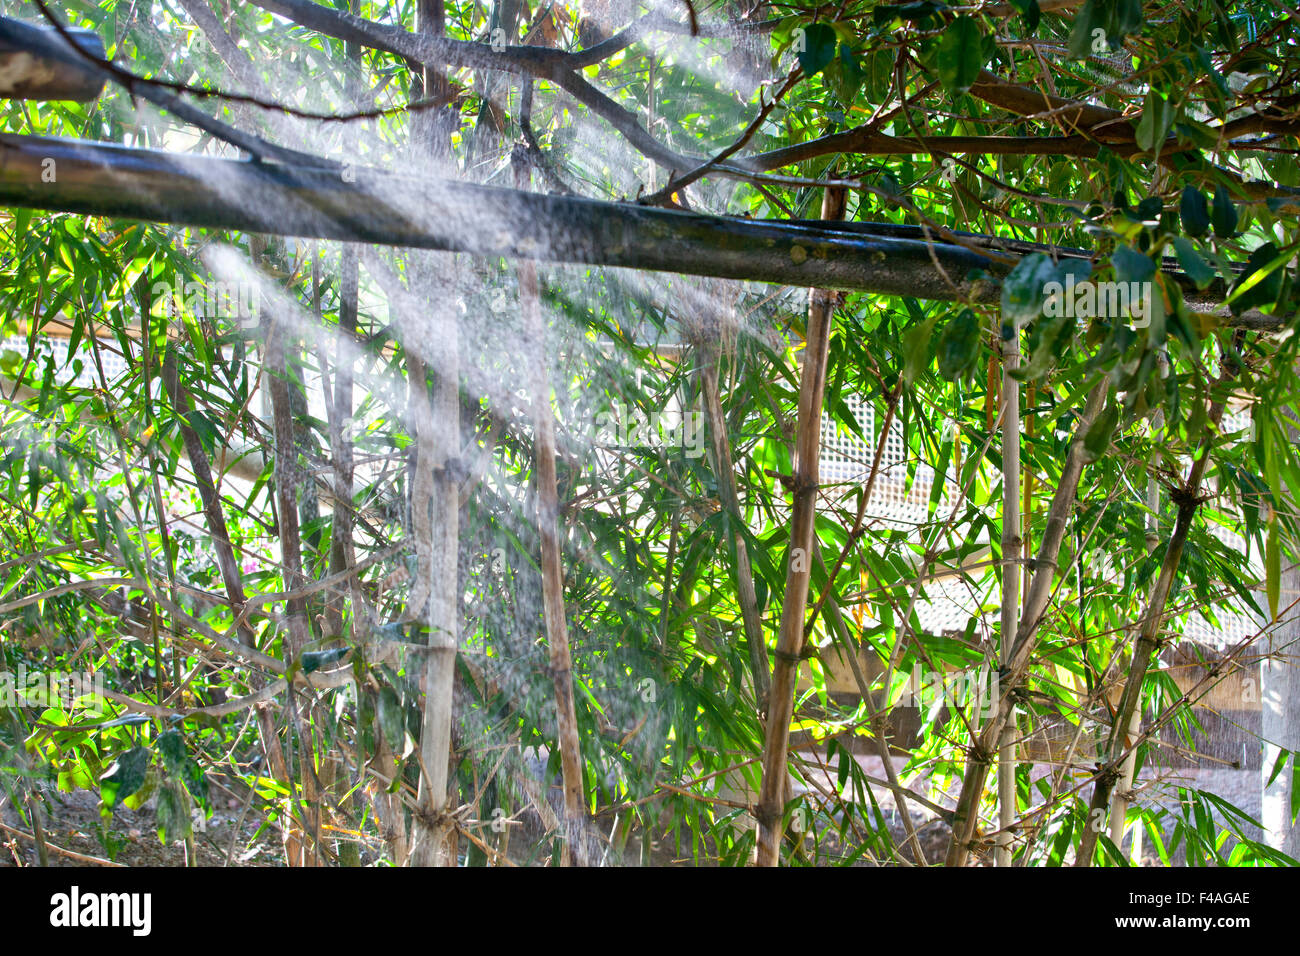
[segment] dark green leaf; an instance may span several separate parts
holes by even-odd
[[[1061,275],[1057,266],[1048,255],[1037,253],[1023,258],[1002,282],[1001,297],[1002,313],[1004,328],[1002,336],[1006,337],[1008,329],[1020,328],[1040,314],[1047,283],[1060,281]]]
[[[964,93],[973,85],[984,65],[982,36],[976,19],[962,15],[952,22],[943,33],[938,44],[938,72],[941,83],[950,93]]]
[[[1221,238],[1231,238],[1236,232],[1238,216],[1230,195],[1224,187],[1220,186],[1216,189],[1213,199],[1211,218],[1215,235]]]
[[[1117,403],[1111,401],[1098,416],[1086,434],[1084,440],[1084,453],[1083,457],[1086,462],[1095,462],[1104,456],[1109,447],[1119,419],[1120,407]]]
[[[822,71],[834,58],[837,42],[837,35],[830,25],[822,23],[815,23],[803,28],[802,37],[796,32],[796,50],[799,63],[806,78],[812,78]]]
[[[391,687],[383,686],[378,695],[377,716],[381,731],[390,748],[400,752],[405,738],[405,723],[403,710],[400,698]]]
[[[1173,244],[1181,267],[1188,276],[1196,285],[1198,289],[1204,289],[1215,280],[1216,273],[1212,267],[1207,264],[1190,241],[1181,237],[1174,237]]]
[[[954,381],[965,377],[975,365],[979,355],[981,322],[971,309],[964,309],[948,323],[939,337],[938,346],[938,370],[945,379]]]
[[[101,797],[107,806],[111,806],[137,792],[145,781],[150,761],[150,753],[146,747],[137,746],[120,756],[100,779]]]
[[[1120,245],[1112,254],[1111,259],[1117,281],[1124,283],[1149,281],[1156,272],[1156,264],[1151,258],[1126,245]]]
[[[1284,266],[1292,253],[1280,254],[1275,244],[1270,241],[1258,247],[1250,254],[1246,267],[1232,287],[1230,307],[1233,314],[1239,314],[1253,307],[1270,306],[1276,302],[1282,290],[1284,275]]]
[[[300,655],[301,663],[301,669],[304,674],[309,674],[338,662],[344,658],[351,648],[344,646],[329,649],[312,651],[305,651]]]

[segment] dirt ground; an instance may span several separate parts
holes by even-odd
[[[45,838],[50,847],[49,866],[77,867],[98,865],[92,860],[115,862],[127,866],[186,866],[186,844],[177,840],[165,846],[159,840],[156,828],[154,798],[137,810],[117,807],[106,824],[100,817],[98,794],[87,791],[65,793],[49,790],[44,793],[45,815]],[[259,835],[260,818],[251,808],[245,815],[241,800],[223,795],[214,799],[213,816],[201,822],[195,817],[193,840],[197,866],[281,866],[280,830],[269,827]],[[32,839],[14,834],[13,829],[31,835],[31,826],[7,801],[0,822],[10,829],[0,830],[0,867],[39,865],[36,847]],[[93,860],[71,858],[58,850],[68,851]]]
[[[108,860],[126,866],[186,866],[186,848],[183,841],[162,845],[156,831],[155,798],[148,801],[138,810],[117,807],[106,822],[101,819],[97,792],[60,793],[51,789],[44,792],[45,830],[50,866],[96,866]],[[258,832],[264,818],[257,805],[247,807],[236,791],[214,788],[212,817],[200,823],[196,814],[193,839],[196,866],[283,866],[280,830],[272,825]],[[1186,770],[1164,773],[1158,783],[1145,774],[1139,783],[1140,801],[1170,805],[1172,785],[1198,787],[1217,793],[1254,815],[1259,811],[1259,771]],[[0,868],[37,865],[37,854],[30,825],[8,801],[4,800],[0,821],[7,829],[0,830]],[[926,856],[932,864],[943,859],[949,836],[948,825],[913,806],[913,819]],[[906,837],[890,792],[880,787],[876,795],[895,842],[901,845]],[[649,862],[658,866],[675,862],[679,856],[667,844],[657,847]],[[877,757],[859,758],[864,770],[878,777],[885,775]],[[1160,865],[1149,847],[1144,845],[1143,866]],[[363,862],[375,863],[376,853],[363,851]],[[949,802],[942,793],[929,794],[941,804]],[[624,863],[636,866],[635,855],[629,855]],[[924,781],[912,783],[924,790]]]

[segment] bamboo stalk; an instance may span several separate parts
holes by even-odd
[[[449,847],[453,825],[443,817],[449,802],[448,786],[455,662],[458,650],[459,604],[455,588],[458,580],[459,492],[454,478],[458,424],[458,355],[455,324],[449,315],[439,315],[435,334],[443,349],[436,371],[433,400],[428,398],[424,363],[408,357],[408,373],[412,378],[412,397],[420,409],[412,509],[418,549],[422,548],[420,604],[412,605],[411,612],[428,623],[428,646],[424,671],[425,706],[422,722],[420,756],[422,768],[419,802],[423,814],[417,828],[418,841],[412,848],[413,866],[453,865]]]
[[[1006,407],[1002,425],[1003,512],[1002,518],[1001,647],[1000,662],[1003,667],[1009,666],[1013,642],[1018,630],[1021,593],[1021,567],[1019,561],[1022,544],[1020,498],[1021,461],[1020,384],[1013,374],[1020,364],[1020,331],[1012,327],[1010,337],[1002,339],[1002,389]],[[995,852],[996,866],[1009,867],[1012,861],[1012,827],[1016,816],[1015,763],[1015,720],[1007,720],[998,742],[999,837]]]
[[[1111,796],[1123,774],[1122,764],[1131,749],[1127,743],[1131,726],[1140,719],[1139,703],[1143,684],[1151,663],[1162,643],[1160,636],[1167,603],[1178,573],[1185,544],[1193,520],[1201,504],[1200,489],[1225,408],[1225,402],[1221,399],[1212,402],[1207,417],[1208,421],[1198,454],[1175,498],[1178,508],[1175,524],[1166,547],[1160,573],[1148,601],[1121,699],[1108,736],[1106,762],[1098,773],[1075,863],[1076,868],[1091,866],[1097,841],[1107,815],[1122,807],[1111,807]],[[1237,373],[1236,363],[1225,354],[1217,384],[1222,384]],[[1118,822],[1122,836],[1123,816]]]
[[[788,781],[789,736],[797,671],[804,647],[804,617],[808,597],[819,470],[820,434],[830,336],[835,300],[834,292],[810,288],[809,314],[800,389],[796,441],[793,459],[794,496],[791,523],[789,559],[766,727],[762,779],[756,815],[759,821],[758,866],[778,866],[782,828],[781,824]],[[834,186],[823,193],[822,219],[841,220],[846,213],[846,191]]]
[[[1129,796],[1135,777],[1138,748],[1131,745],[1132,741],[1136,740],[1141,730],[1141,709],[1135,709],[1123,736],[1130,746],[1122,761],[1119,780],[1112,798],[1109,821],[1109,837],[1117,848],[1122,848],[1126,817],[1130,803]]]
[[[332,384],[327,377],[330,364],[323,344],[319,352],[333,471],[334,499],[332,506],[328,578],[346,575],[355,635],[359,630],[359,619],[364,614],[365,603],[356,569],[353,517],[354,450],[352,436],[344,430],[353,411],[353,360],[345,350],[340,350]],[[350,336],[356,332],[359,277],[358,255],[354,246],[344,244],[341,258],[339,324],[341,333]],[[346,767],[342,759],[331,756],[326,764],[337,799],[345,812],[349,812],[354,803],[348,779],[338,788],[338,771]],[[326,626],[328,635],[343,635],[345,627],[343,602],[333,595],[325,604]],[[350,840],[338,840],[335,845],[342,866],[360,866],[358,844]]]
[[[46,868],[49,864],[49,853],[51,846],[47,841],[44,829],[43,798],[35,788],[20,782],[22,797],[32,824],[33,832],[30,836],[19,831],[11,831],[29,837],[36,845],[39,865]],[[24,723],[17,708],[5,707],[5,714],[11,730],[14,746],[5,756],[16,764],[21,775],[28,776],[28,757],[23,742],[26,735]],[[7,673],[2,659],[0,659],[0,673]],[[5,803],[0,800],[0,810]]]
[[[175,412],[184,447],[191,464],[220,573],[232,608],[236,613],[236,630],[240,643],[246,648],[255,649],[255,637],[252,628],[243,618],[247,601],[224,515],[218,490],[213,478],[208,456],[195,430],[186,419],[192,408],[192,403],[180,384],[175,352],[169,350],[164,357],[161,376],[164,388]],[[257,720],[263,752],[271,775],[277,780],[288,781],[288,771],[276,728],[266,707],[260,705],[257,709]],[[267,683],[260,675],[250,681],[255,692],[263,689]]]
[[[460,627],[459,569],[460,375],[458,330],[449,292],[449,269],[441,269],[431,256],[417,256],[412,264],[417,287],[429,304],[431,322],[421,330],[417,350],[427,354],[434,381],[432,396],[428,394],[423,361],[413,363],[411,372],[417,376],[412,392],[422,403],[415,478],[423,492],[412,500],[413,519],[418,510],[427,550],[426,572],[422,572],[422,595],[427,595],[427,604],[411,608],[427,620],[429,648],[424,667],[425,698],[420,743],[421,769],[416,834],[410,861],[415,866],[453,866],[457,863],[455,822],[448,817],[455,673]],[[419,114],[412,131],[413,162],[425,177],[435,173],[449,148],[449,131],[427,112]],[[417,31],[428,36],[441,36],[445,23],[442,0],[418,0]],[[445,93],[445,80],[437,70],[424,70],[419,92],[439,96]]]
[[[295,593],[309,584],[303,571],[298,502],[295,479],[298,457],[295,439],[287,343],[288,331],[283,323],[273,323],[268,332],[266,362],[269,373],[268,387],[272,408],[272,427],[276,450],[274,466],[277,529],[288,597],[285,604],[287,632],[284,642],[284,657],[287,664],[294,665],[311,640],[311,631],[307,616],[306,597]],[[302,732],[295,693],[291,683],[287,689],[286,707],[298,741],[302,799],[310,814],[319,815],[319,800],[315,783],[314,757],[309,737]],[[286,829],[286,848],[291,866],[312,866],[314,843],[294,818]],[[254,242],[254,262],[258,259],[263,243]]]
[[[1122,846],[1125,824],[1129,803],[1128,794],[1132,787],[1136,770],[1137,748],[1131,748],[1124,758],[1120,770],[1120,778],[1113,796],[1109,822],[1109,837],[1118,848]],[[1155,478],[1150,477],[1147,484],[1146,544],[1153,552],[1158,545],[1159,485]],[[1139,736],[1141,723],[1141,710],[1136,708],[1126,731],[1126,738],[1131,742]],[[1163,412],[1158,410],[1153,418],[1153,428],[1158,429],[1164,424]]]
[[[1016,642],[1000,676],[998,712],[975,738],[969,752],[966,769],[953,816],[952,834],[946,859],[946,866],[963,866],[967,859],[978,820],[978,808],[996,745],[1001,739],[1001,732],[1014,706],[1013,692],[1022,678],[1037,643],[1036,636],[1041,617],[1048,604],[1067,521],[1073,511],[1078,485],[1083,471],[1084,437],[1104,405],[1108,381],[1104,377],[1091,391],[1077,423],[1052,503],[1049,509],[1028,595],[1021,613]]]
[[[532,349],[531,376],[531,402],[534,430],[538,529],[540,535],[544,617],[549,653],[549,667],[554,687],[558,743],[560,751],[565,813],[565,839],[560,865],[587,865],[594,862],[586,848],[586,804],[583,785],[582,762],[573,692],[572,667],[564,599],[563,565],[559,529],[560,513],[557,484],[554,414],[551,405],[545,330],[541,315],[538,278],[535,264],[526,260],[518,265],[520,302],[526,346]],[[529,178],[525,154],[516,149],[512,158],[517,188],[527,188]]]

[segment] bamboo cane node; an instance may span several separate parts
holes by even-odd
[[[977,741],[970,746],[967,751],[970,762],[981,764],[988,764],[992,762],[996,752]]]
[[[811,645],[805,645],[800,651],[793,653],[777,648],[772,652],[777,659],[792,664],[798,664],[806,660],[809,660],[817,656],[817,649]]]
[[[1112,787],[1121,777],[1121,769],[1118,763],[1112,762],[1104,765],[1100,764],[1094,765],[1094,774],[1100,786]]]
[[[764,470],[764,474],[779,481],[787,491],[795,491],[795,481],[791,476],[777,470],[768,468]]]
[[[547,664],[540,665],[539,669],[543,675],[553,681],[558,679],[563,680],[568,680],[571,670],[567,664],[556,666],[548,662]]]
[[[435,474],[442,474],[450,481],[458,484],[464,482],[471,476],[472,472],[468,463],[459,457],[448,457],[443,465],[433,469]]]
[[[835,307],[838,303],[835,291],[815,287],[812,292],[811,303],[814,307],[830,309]],[[791,248],[791,258],[799,265],[807,259],[807,254],[803,247],[797,245]]]
[[[468,822],[470,806],[463,806],[452,808],[445,808],[434,811],[422,806],[412,806],[411,811],[413,816],[425,827],[431,830],[460,826]]]
[[[760,803],[752,806],[749,810],[762,827],[774,830],[782,817],[781,808],[768,803]]]
[[[820,486],[818,482],[805,475],[800,474],[795,476],[792,482],[794,494],[797,495],[804,493],[814,493],[818,490]]]

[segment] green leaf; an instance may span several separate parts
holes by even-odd
[[[1279,612],[1280,598],[1280,575],[1281,565],[1279,540],[1276,515],[1269,519],[1265,553],[1266,588],[1271,620],[1276,620]]]
[[[1283,266],[1294,254],[1291,248],[1280,254],[1275,244],[1269,241],[1255,249],[1248,258],[1247,266],[1233,286],[1227,301],[1233,314],[1237,315],[1252,307],[1273,305],[1281,294],[1284,275]]]
[[[1174,106],[1165,96],[1155,89],[1150,89],[1147,95],[1135,135],[1137,144],[1144,151],[1159,155],[1159,147],[1164,143],[1172,123],[1175,112]]]
[[[1288,759],[1293,757],[1293,753],[1285,749],[1279,748],[1279,752],[1266,783],[1264,787],[1271,787],[1276,779],[1284,768]]]
[[[188,757],[183,738],[180,732],[172,730],[163,733],[157,738],[155,746],[163,756],[165,765],[168,771],[173,774],[177,774],[183,770]]]
[[[1213,199],[1211,218],[1215,235],[1220,238],[1231,238],[1236,232],[1238,216],[1230,195],[1224,187],[1220,186],[1216,189]]]
[[[837,43],[837,35],[830,25],[822,23],[815,23],[803,28],[802,38],[796,31],[796,48],[798,61],[806,78],[810,79],[820,73],[834,59]]]
[[[964,309],[949,322],[939,337],[938,346],[938,366],[940,374],[946,379],[953,381],[963,378],[975,365],[979,355],[981,322],[971,309]]]
[[[1087,432],[1084,439],[1084,461],[1090,463],[1099,460],[1108,450],[1113,435],[1117,427],[1120,413],[1120,406],[1112,401],[1099,415]]]
[[[191,822],[186,807],[184,792],[179,783],[171,783],[159,790],[155,815],[159,839],[165,846],[170,840],[184,839],[191,834]]]
[[[302,673],[309,674],[342,660],[351,648],[346,646],[313,651],[303,651],[300,656]]]
[[[150,752],[146,747],[137,746],[120,756],[99,780],[101,797],[106,805],[112,807],[117,801],[125,799],[138,791],[145,781],[150,761]]]
[[[928,366],[933,357],[930,342],[937,319],[937,314],[912,326],[903,334],[904,362],[902,373],[904,381],[909,385],[913,384],[920,372]]]
[[[1292,759],[1292,774],[1290,806],[1290,815],[1292,826],[1300,814],[1300,763]]]
[[[1004,338],[1008,336],[1009,330],[1018,329],[1039,315],[1045,295],[1044,288],[1049,282],[1060,281],[1060,269],[1046,254],[1037,253],[1023,258],[1002,282],[1001,299]]]
[[[391,687],[385,686],[379,691],[377,710],[377,716],[381,731],[386,741],[393,750],[400,752],[404,743],[405,727],[404,716],[400,698]]]
[[[918,0],[914,2],[877,6],[873,12],[873,22],[879,26],[891,22],[896,18],[918,23],[922,23],[939,11],[947,9],[947,5],[936,0]]]
[[[1125,37],[1139,31],[1143,22],[1143,17],[1141,0],[1088,0],[1075,18],[1069,41],[1068,51],[1070,56],[1075,59],[1103,55],[1122,44]]]
[[[1074,59],[1086,58],[1094,53],[1094,30],[1102,30],[1104,35],[1104,28],[1101,24],[1102,17],[1094,0],[1088,0],[1074,18],[1068,45],[1069,56]]]
[[[851,101],[861,87],[866,76],[861,59],[847,44],[841,43],[839,47],[839,74],[841,81],[839,92],[842,100],[847,103]]]
[[[966,92],[975,81],[984,65],[982,37],[978,24],[973,18],[963,15],[954,20],[946,29],[939,40],[937,67],[940,81],[946,90],[955,94]]]
[[[1110,11],[1112,20],[1113,29],[1120,39],[1139,32],[1144,22],[1142,0],[1118,0],[1111,7]]]
[[[1189,236],[1198,238],[1206,234],[1210,227],[1210,221],[1208,207],[1204,194],[1199,190],[1189,186],[1182,191],[1180,202],[1180,216],[1184,232]]]
[[[1115,271],[1116,280],[1124,283],[1149,281],[1156,272],[1156,264],[1151,258],[1127,245],[1119,245],[1110,258]]]
[[[192,428],[205,452],[210,456],[214,455],[223,437],[220,428],[208,414],[198,409],[193,409],[184,416],[185,422]]]
[[[15,378],[21,370],[23,362],[23,355],[18,351],[11,349],[4,349],[0,354],[0,372],[11,378]]]
[[[1020,13],[1024,22],[1026,34],[1033,34],[1036,30],[1041,18],[1041,10],[1036,0],[1012,0],[1012,4]]]
[[[1173,237],[1173,243],[1179,263],[1184,271],[1195,284],[1198,289],[1204,289],[1213,282],[1216,275],[1215,271],[1200,255],[1193,244],[1183,237]]]

